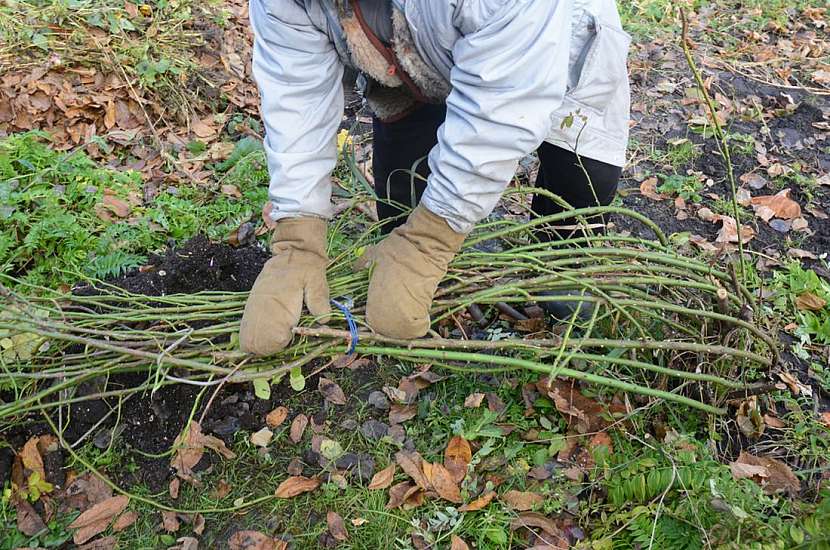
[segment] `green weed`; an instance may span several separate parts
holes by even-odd
[[[684,176],[676,174],[671,175],[657,174],[663,183],[657,186],[657,191],[661,193],[673,196],[678,196],[687,201],[697,203],[702,201],[702,197],[700,194],[703,188],[703,183],[695,176]]]
[[[122,172],[99,166],[81,151],[59,152],[49,148],[46,134],[37,131],[10,136],[0,144],[0,269],[32,284],[53,288],[81,276],[100,278],[112,277],[144,264],[148,254],[164,247],[170,239],[181,241],[201,231],[214,239],[220,239],[257,214],[267,195],[267,172],[261,151],[251,151],[249,145],[242,147],[249,152],[223,165],[222,183],[236,185],[243,198],[235,198],[209,189],[188,187],[164,189],[148,206],[134,200],[128,219],[120,220],[106,212],[105,194],[126,205],[142,194],[142,182],[139,174],[131,171]]]
[[[727,466],[714,460],[705,446],[688,437],[679,437],[674,442],[645,447],[633,446],[622,438],[615,439],[616,452],[597,466],[601,484],[605,487],[608,497],[602,512],[607,519],[592,535],[593,548],[602,549],[644,547],[682,549],[722,548],[791,548],[795,538],[817,543],[822,535],[813,528],[806,535],[805,527],[793,519],[799,512],[797,504],[765,494],[758,485],[747,479],[735,480]]]
[[[772,281],[773,287],[778,290],[772,306],[777,311],[797,320],[799,324],[798,334],[808,341],[824,344],[830,344],[830,300],[830,285],[822,279],[813,271],[802,267],[799,262],[789,262],[784,270],[774,273]],[[799,299],[805,304],[804,300],[811,300],[813,307],[799,307]],[[814,307],[823,302],[823,307]]]

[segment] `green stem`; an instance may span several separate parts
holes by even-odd
[[[368,354],[383,355],[391,357],[416,357],[420,359],[438,359],[444,361],[463,361],[510,366],[543,374],[550,374],[552,368],[541,363],[515,358],[473,353],[417,349],[407,350],[359,345],[356,350],[361,353]],[[558,375],[612,388],[623,391],[636,393],[684,405],[712,414],[725,415],[725,409],[708,405],[686,397],[665,391],[637,385],[610,378],[564,367],[560,367]]]

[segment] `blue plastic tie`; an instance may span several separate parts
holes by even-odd
[[[331,299],[331,303],[341,310],[347,322],[350,333],[350,346],[345,355],[352,355],[354,352],[358,344],[359,338],[358,327],[350,311],[353,304],[351,299],[346,299],[345,303],[338,302],[337,300]]]

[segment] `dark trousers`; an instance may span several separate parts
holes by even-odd
[[[403,119],[387,123],[373,118],[373,172],[376,192],[379,198],[377,205],[379,219],[387,221],[382,230],[387,233],[406,220],[400,205],[406,208],[415,207],[425,189],[429,170],[426,157],[437,142],[437,131],[446,117],[446,107],[442,105],[422,105]],[[540,164],[535,186],[551,191],[575,208],[610,204],[615,195],[622,168],[584,157],[579,157],[571,151],[543,142],[537,150]],[[536,215],[545,216],[561,212],[565,209],[550,198],[536,194],[531,206]],[[565,229],[544,228],[537,231],[537,237],[543,240],[568,237],[572,231]],[[576,219],[563,220],[562,225],[576,225]],[[589,223],[603,223],[602,218],[592,218]]]

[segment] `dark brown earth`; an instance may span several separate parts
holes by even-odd
[[[177,247],[172,248],[164,254],[151,257],[147,265],[140,270],[136,270],[110,282],[132,293],[150,296],[160,296],[177,293],[194,293],[204,291],[240,292],[249,290],[270,255],[269,251],[257,246],[235,248],[223,243],[212,243],[204,236],[200,235]],[[76,290],[80,293],[87,291],[87,287],[80,287]]]
[[[830,153],[828,143],[818,139],[820,132],[816,125],[830,121],[830,100],[794,90],[784,90],[722,72],[719,76],[719,86],[725,96],[731,98],[756,97],[763,109],[772,111],[793,104],[798,105],[791,114],[768,120],[769,134],[765,134],[760,123],[738,120],[730,124],[726,131],[751,135],[784,164],[798,163],[819,174],[830,171]],[[654,125],[662,119],[634,113],[635,126],[631,134],[634,139],[650,136],[658,149],[666,149],[667,142],[676,138],[685,138],[702,147],[702,154],[690,168],[701,172],[713,180],[715,184],[702,190],[706,206],[709,193],[728,199],[731,195],[725,163],[713,138],[706,139],[687,129],[683,119],[678,116],[675,125]],[[687,219],[678,220],[671,200],[657,202],[638,193],[643,173],[661,170],[646,159],[625,172],[621,185],[623,205],[649,217],[666,233],[687,232],[700,235],[713,243],[721,224],[706,222],[696,217],[692,208]],[[755,228],[756,236],[749,244],[748,249],[785,255],[793,240],[799,241],[797,247],[819,255],[830,250],[830,219],[819,218],[805,211],[804,216],[809,224],[809,233],[805,236],[795,232],[785,233],[776,231],[767,223],[753,217],[741,221]],[[754,153],[745,156],[732,148],[732,162],[734,175],[740,187],[740,176],[753,171],[766,175],[759,165]],[[640,224],[628,219],[617,217],[614,221],[618,228],[646,238],[654,236]],[[830,188],[820,187],[814,191],[812,205],[825,212],[830,212]],[[803,205],[808,203],[807,191],[795,185],[787,185],[791,190],[791,198]],[[829,277],[818,262],[805,260],[804,264]],[[753,195],[775,194],[778,190],[768,187],[752,191]],[[680,102],[683,91],[677,91],[675,95]]]
[[[151,259],[151,268],[133,272],[110,282],[131,292],[154,296],[175,293],[193,293],[203,291],[248,291],[270,254],[259,246],[234,248],[226,244],[211,243],[202,235]],[[201,388],[187,384],[161,387],[155,394],[137,396],[124,405],[121,426],[117,427],[115,445],[125,450],[124,456],[138,465],[131,473],[121,468],[117,482],[126,486],[145,484],[152,491],[163,491],[172,478],[169,455],[153,458],[144,456],[169,452],[191,413]],[[256,398],[250,383],[225,385],[217,394],[202,424],[204,431],[222,438],[230,446],[238,433],[250,433],[263,428],[266,414],[290,398],[297,399],[297,393],[285,384],[274,386],[269,400]],[[327,419],[338,425],[346,418],[356,417],[356,408],[366,401],[371,391],[380,389],[382,382],[377,375],[377,364],[368,362],[356,370],[327,370],[325,376],[343,385],[356,400],[350,399],[346,410],[339,409],[335,418],[329,418],[332,409],[316,390],[319,375],[307,377],[305,390],[299,397],[301,403],[293,408],[286,425],[301,411],[321,424]],[[63,433],[70,445],[82,437],[100,448],[107,448],[115,421],[114,416],[87,434],[110,409],[119,405],[116,399],[88,401],[74,404],[69,416],[72,420]],[[30,437],[51,432],[47,424],[34,417],[5,435],[12,448],[21,448]],[[140,385],[147,375],[118,375],[107,381],[107,390]],[[52,453],[56,459],[54,464],[47,464],[48,480],[60,487],[63,479],[64,453]],[[0,486],[9,474],[13,453],[4,447],[0,452]],[[310,472],[319,470],[319,458],[308,448],[304,461]],[[93,381],[79,389],[81,395],[97,392],[101,381]],[[194,418],[199,419],[203,414],[208,398],[213,392],[209,390],[196,408]],[[199,471],[211,466],[214,457],[208,452],[194,470]],[[365,469],[369,467],[369,456],[347,457]],[[80,292],[95,292],[101,290],[83,287]],[[384,413],[371,408],[380,420]],[[357,425],[345,427],[353,431]]]

